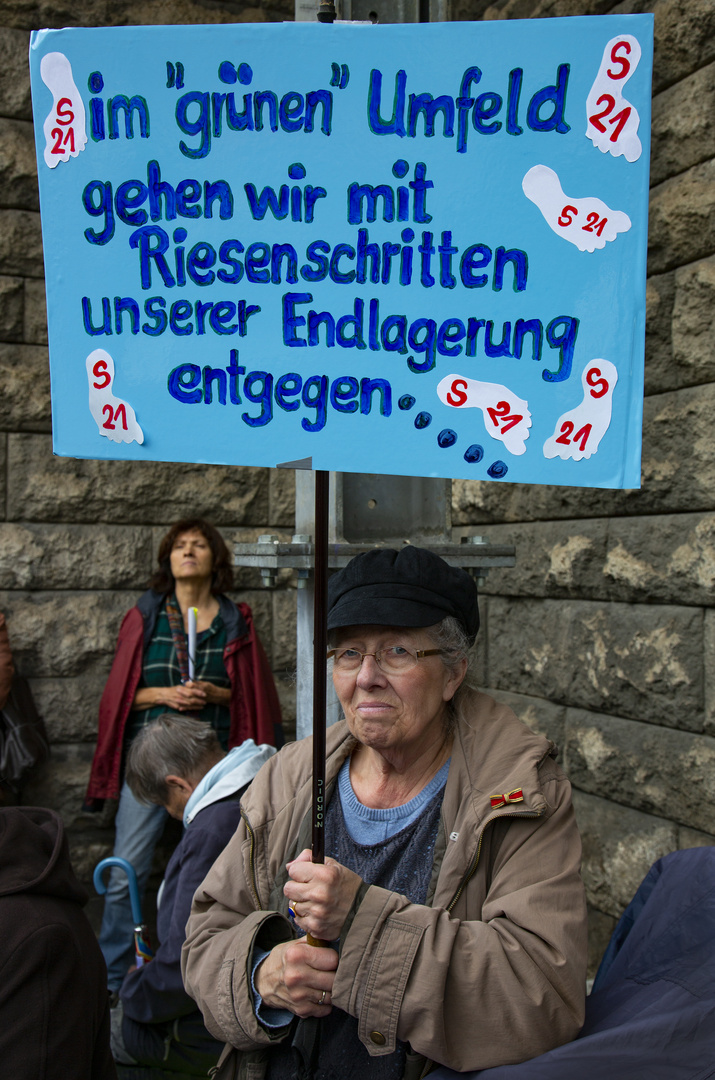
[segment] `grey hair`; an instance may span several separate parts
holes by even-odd
[[[128,753],[126,767],[126,780],[135,797],[142,803],[163,805],[168,799],[169,789],[165,779],[167,775],[174,775],[189,780],[199,779],[223,752],[215,732],[210,724],[177,714],[166,712],[143,728],[132,742]]]
[[[440,622],[424,629],[436,647],[441,649],[441,660],[448,669],[453,670],[465,659],[470,660],[470,646],[467,634],[461,623],[454,616],[447,616]]]
[[[476,686],[472,669],[472,657],[468,636],[462,624],[453,616],[447,616],[440,622],[424,629],[436,647],[441,649],[440,659],[445,667],[452,673],[466,659],[467,667],[464,678],[452,698],[447,704],[445,720],[448,733],[454,730],[462,701]]]

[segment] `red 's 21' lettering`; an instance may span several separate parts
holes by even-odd
[[[561,426],[561,433],[555,442],[568,446],[572,441],[578,444],[583,453],[592,429],[592,424],[587,424],[582,428],[571,438],[574,428],[573,422],[567,420]]]
[[[590,214],[586,219],[586,224],[581,226],[582,232],[595,232],[600,236],[608,222],[608,217],[602,217],[601,221],[598,221],[598,216],[595,212]],[[561,217],[557,218],[558,224],[565,228],[570,225],[574,224],[574,218],[580,216],[576,206],[564,206]]]
[[[597,212],[588,213],[587,220],[587,224],[582,227],[582,231],[594,232],[600,237],[607,222],[607,218],[602,218],[599,223],[599,216]]]
[[[509,415],[510,406],[508,402],[504,401],[499,401],[495,408],[488,407],[487,412],[492,421],[495,426],[499,426],[500,422],[504,420],[504,425],[500,429],[501,434],[504,434],[522,420],[523,416],[519,414],[513,414]]]
[[[468,384],[464,379],[455,379],[452,383],[450,389],[446,396],[447,402],[451,405],[457,407],[464,405],[467,400],[467,396],[466,391]]]
[[[592,212],[587,215],[587,224],[582,227],[582,231],[595,232],[600,236],[606,224],[608,219],[604,217],[599,222],[599,216],[597,212]],[[572,224],[574,218],[578,216],[578,209],[570,204],[563,207],[557,222],[561,227],[566,227]]]
[[[570,444],[570,437],[574,429],[574,424],[570,421],[565,421],[561,426],[561,433],[556,440],[557,443],[568,445]]]
[[[607,127],[600,121],[606,116],[615,108],[615,100],[610,94],[605,94],[600,96],[595,104],[600,105],[605,102],[606,106],[602,111],[589,117],[589,122],[601,132],[605,133]]]
[[[109,403],[102,407],[102,415],[107,417],[102,427],[109,430],[114,430],[116,425],[113,421],[117,421],[121,420],[121,425],[124,430],[128,430],[127,425],[126,411],[124,403],[119,403],[115,412]]]
[[[615,98],[609,94],[602,94],[597,101],[597,106],[605,105],[602,111],[589,116],[589,121],[600,133],[605,133],[607,129],[603,121],[605,117],[610,117],[607,122],[614,128],[608,140],[615,143],[618,139],[632,111],[629,105],[614,116],[610,116],[616,106]],[[612,81],[619,81],[628,77],[631,71],[631,63],[626,57],[631,51],[631,44],[627,41],[622,40],[615,43],[611,50],[610,59],[617,69],[608,68],[605,73]]]
[[[106,361],[102,359],[97,360],[92,369],[92,373],[96,380],[93,385],[95,389],[105,389],[111,382],[111,377],[109,374]]]
[[[68,146],[71,153],[75,153],[75,145],[74,128],[67,126],[72,124],[75,118],[71,99],[64,97],[58,100],[55,116],[55,123],[62,126],[51,129],[50,137],[55,141],[51,150],[51,154],[64,155]]]
[[[610,137],[610,142],[616,142],[628,119],[632,110],[630,106],[628,106],[609,120],[609,124],[616,125]]]
[[[631,52],[631,45],[626,41],[619,41],[613,46],[610,56],[613,63],[619,65],[621,70],[616,73],[609,68],[606,73],[612,80],[619,80],[623,79],[629,74],[631,66],[630,62],[624,57],[618,55],[618,50],[624,50],[627,55]]]
[[[597,100],[596,104],[600,105],[605,102],[606,106],[601,112],[591,115],[589,118],[590,123],[602,133],[606,133],[606,127],[601,121],[605,117],[615,108],[615,100],[610,94],[604,94]],[[611,125],[615,125],[614,129],[609,138],[610,142],[616,142],[628,119],[632,110],[629,105],[607,121]]]
[[[69,146],[71,152],[75,151],[74,132],[74,128],[68,128],[65,132],[60,128],[53,128],[51,132],[51,138],[56,139],[51,151],[52,154],[61,154],[65,153],[65,147]]]
[[[55,120],[59,125],[66,126],[72,123],[74,119],[74,113],[72,110],[72,104],[71,99],[65,97],[58,101]]]
[[[558,219],[558,224],[563,227],[566,227],[572,223],[574,217],[578,216],[578,209],[571,205],[564,206]]]
[[[586,374],[586,381],[590,388],[590,395],[596,399],[603,397],[609,391],[609,384],[607,380],[601,376],[601,370],[596,367],[592,367]]]

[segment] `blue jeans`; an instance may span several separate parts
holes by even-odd
[[[115,823],[115,842],[113,854],[130,862],[135,870],[142,900],[152,865],[154,850],[163,830],[168,813],[160,806],[148,806],[138,802],[125,782],[122,787]],[[108,988],[112,991],[118,991],[126,974],[134,959],[133,933],[134,927],[126,874],[116,867],[111,869],[107,889],[99,942],[107,966]]]

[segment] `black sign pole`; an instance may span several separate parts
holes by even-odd
[[[328,543],[329,501],[329,472],[318,470],[315,474],[314,559],[314,641],[313,664],[313,776],[312,799],[312,862],[324,863],[325,847],[324,831],[325,811],[326,730],[327,620]],[[327,944],[307,934],[309,943],[319,945]]]
[[[325,810],[326,732],[327,621],[328,546],[329,498],[329,472],[316,469],[315,476],[314,554],[314,619],[313,690],[313,776],[312,799],[312,862],[324,864],[325,846],[324,832]],[[336,17],[335,0],[320,0],[317,20],[324,23],[333,23]],[[329,944],[307,934],[307,941],[312,945],[325,946]]]

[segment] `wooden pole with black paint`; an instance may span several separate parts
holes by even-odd
[[[328,532],[329,520],[329,475],[328,471],[316,470],[315,475],[314,557],[314,637],[313,660],[313,768],[312,795],[312,863],[323,863],[325,855],[325,829],[326,719],[327,631]],[[309,944],[327,947],[328,943],[307,934]]]

